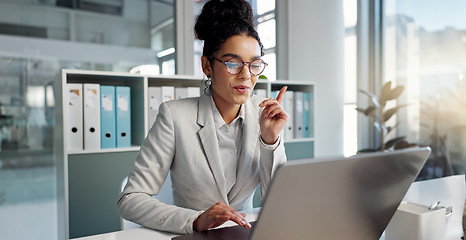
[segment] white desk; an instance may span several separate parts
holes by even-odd
[[[404,200],[426,205],[428,205],[436,201],[440,201],[443,206],[453,206],[453,214],[447,220],[447,226],[445,240],[460,240],[463,234],[462,225],[463,208],[466,195],[464,176],[454,176],[443,178],[413,183],[405,197]],[[173,237],[178,235],[175,234],[157,231],[145,228],[136,228],[127,230],[91,236],[75,239],[76,240],[131,240],[135,239],[142,240],[169,240]],[[256,220],[260,209],[258,208],[250,212],[246,212],[246,218],[248,221],[252,221]],[[235,225],[230,220],[221,227]],[[384,235],[379,240],[385,240]]]
[[[136,228],[132,229],[114,232],[79,238],[73,240],[132,240],[136,239],[141,240],[170,240],[174,237],[179,235],[176,234],[164,232],[154,230],[145,228]],[[256,208],[249,212],[245,212],[247,221],[255,221],[261,208]],[[224,227],[236,225],[231,220],[219,227]]]

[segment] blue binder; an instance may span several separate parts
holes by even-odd
[[[117,86],[116,89],[116,135],[117,133],[116,140],[116,144],[118,148],[127,147],[131,147],[131,110],[130,91],[130,87],[126,86]]]
[[[310,114],[311,109],[310,94],[307,92],[303,92],[302,96],[303,98],[303,110],[302,115],[303,121],[303,129],[302,136],[303,138],[307,138],[311,137]]]
[[[115,100],[115,86],[108,86],[100,85],[101,107],[101,112],[100,110],[101,118],[101,149],[108,148],[116,148],[116,124],[115,115],[116,111]]]

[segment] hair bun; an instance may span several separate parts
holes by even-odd
[[[194,28],[196,37],[201,40],[205,40],[209,39],[214,36],[217,30],[224,31],[224,28],[230,25],[234,25],[239,22],[243,22],[251,26],[254,26],[254,18],[252,9],[249,3],[244,0],[209,0],[204,6],[201,13],[198,17]]]

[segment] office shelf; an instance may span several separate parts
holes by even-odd
[[[128,174],[133,165],[141,144],[151,126],[148,119],[149,105],[148,88],[156,86],[199,87],[201,95],[204,87],[203,79],[199,77],[178,75],[174,76],[154,75],[147,75],[111,72],[76,70],[62,70],[62,79],[55,84],[56,121],[55,140],[57,176],[58,234],[58,239],[67,239],[120,230],[120,219],[116,203],[121,189],[121,182]],[[103,85],[124,86],[129,86],[131,90],[131,147],[124,148],[68,150],[67,135],[68,124],[65,120],[68,113],[66,86],[70,83],[95,83]],[[310,136],[305,138],[293,138],[285,141],[288,159],[305,158],[313,157],[314,151],[314,133],[313,120],[314,98],[314,85],[308,83],[288,81],[277,81],[259,80],[254,88],[266,90],[267,97],[271,96],[272,91],[275,91],[286,85],[290,91],[302,91],[310,94]]]

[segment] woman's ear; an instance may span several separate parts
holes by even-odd
[[[201,59],[202,65],[202,69],[204,73],[206,76],[211,75],[212,75],[212,70],[211,65],[209,60],[206,56],[202,56]]]

